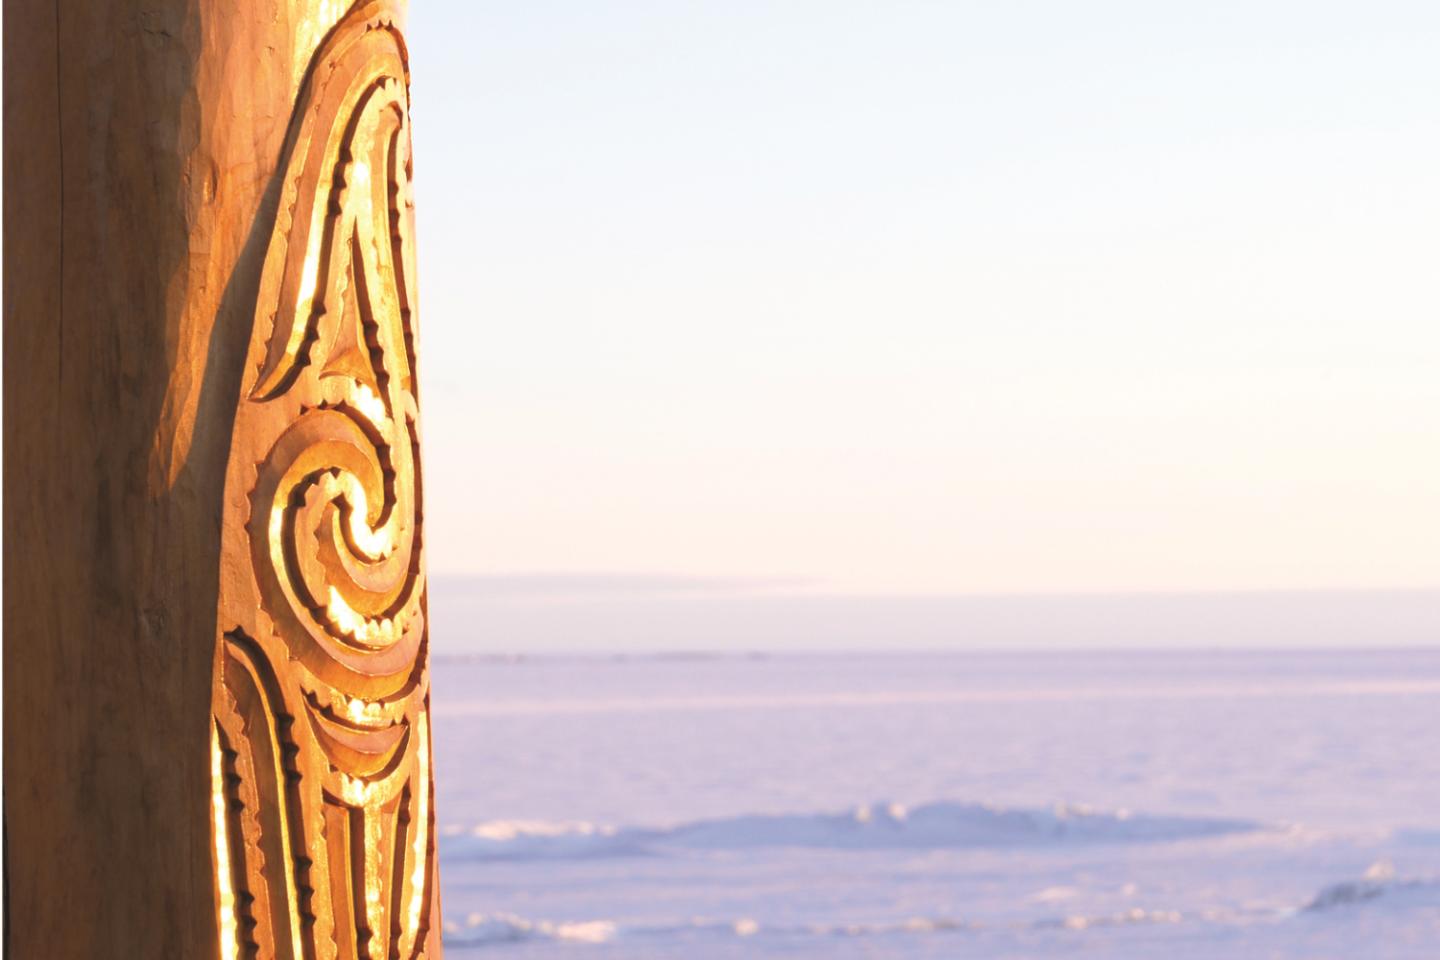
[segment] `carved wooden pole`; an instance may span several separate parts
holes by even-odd
[[[438,957],[439,951],[417,397],[414,249],[403,0],[233,2],[164,0],[75,4],[5,0],[4,528],[6,931],[13,957]]]

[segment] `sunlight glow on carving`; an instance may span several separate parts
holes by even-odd
[[[422,710],[417,719],[418,748],[416,752],[417,770],[417,797],[414,817],[415,833],[412,848],[411,894],[406,925],[406,929],[413,934],[419,929],[420,916],[426,892],[426,870],[428,863],[429,823],[429,757],[430,749],[427,714]]]
[[[302,318],[310,316],[318,283],[320,250],[318,246],[313,246],[307,252],[302,271],[301,280],[296,302],[296,314]],[[303,323],[293,325],[290,338],[286,348],[286,355],[292,357],[297,355],[308,326]],[[317,223],[314,227],[321,228],[322,224]]]
[[[327,618],[343,633],[354,636],[359,639],[358,633],[367,626],[365,618],[353,610],[336,588],[332,586],[329,590],[329,595],[327,607]]]
[[[224,960],[231,960],[238,957],[237,921],[235,910],[235,898],[232,886],[225,790],[222,753],[217,729],[212,722],[211,739],[211,762],[215,860],[218,889],[219,937],[220,957]]]
[[[396,620],[391,618],[370,619],[355,611],[335,587],[330,586],[326,615],[331,624],[343,633],[352,637],[358,642],[369,646],[388,645],[394,642],[399,632]]]
[[[302,80],[311,54],[327,32],[338,22],[349,4],[349,0],[318,0],[310,14],[299,19],[296,25],[293,64],[293,82],[298,87]]]
[[[377,530],[371,528],[368,517],[369,505],[363,484],[351,474],[344,474],[339,481],[343,495],[350,505],[349,530],[350,539],[361,552],[373,559],[381,559],[393,552],[395,545],[391,529],[384,527]]]
[[[368,163],[362,160],[352,162],[349,184],[352,188],[361,189],[368,189],[370,185],[370,168]]]
[[[273,546],[282,543],[285,515],[285,503],[278,499],[272,506],[269,523],[269,541]]]
[[[386,840],[384,825],[378,811],[367,810],[364,819],[366,849],[364,872],[366,910],[372,931],[385,931],[388,927],[385,916],[385,902],[383,897],[380,853]],[[383,943],[378,936],[370,944],[372,958],[380,955]]]
[[[352,401],[354,405],[377,429],[385,430],[388,417],[384,402],[367,384],[360,383],[355,386],[352,395]]]
[[[379,785],[373,785],[360,778],[341,772],[339,777],[343,802],[353,807],[366,807],[371,803],[373,788]]]

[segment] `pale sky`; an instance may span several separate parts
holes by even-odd
[[[794,579],[837,593],[1077,592],[1440,587],[1440,4],[1416,3],[1218,2],[591,2],[416,0],[409,17],[420,265],[427,544],[434,573],[625,574]]]

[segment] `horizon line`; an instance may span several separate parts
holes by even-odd
[[[1375,586],[1303,586],[1112,588],[1055,588],[974,590],[850,588],[816,579],[793,576],[743,576],[643,573],[574,572],[457,573],[431,571],[426,578],[433,582],[463,582],[523,588],[517,593],[535,597],[577,590],[593,594],[633,595],[644,593],[673,594],[761,594],[784,598],[929,599],[988,599],[1074,598],[1163,598],[1260,596],[1330,594],[1413,594],[1440,593],[1440,583]]]

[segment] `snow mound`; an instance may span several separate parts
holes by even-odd
[[[1424,905],[1440,905],[1440,880],[1428,877],[1398,878],[1391,863],[1382,860],[1375,863],[1367,870],[1362,879],[1333,884],[1322,889],[1304,908],[1304,912],[1313,913],[1348,907],[1385,897],[1389,900],[1403,900]]]
[[[644,855],[687,850],[737,850],[772,847],[845,850],[979,848],[1083,844],[1161,843],[1253,831],[1263,827],[1257,822],[1233,819],[1151,816],[1062,804],[1046,809],[1021,809],[941,801],[909,809],[897,804],[864,805],[843,813],[752,815],[692,822],[661,828],[599,826],[585,822],[488,821],[467,830],[446,830],[440,840],[444,857],[465,860],[571,858]]]
[[[447,922],[443,929],[443,939],[447,946],[460,947],[534,940],[545,940],[595,944],[607,942],[616,932],[615,924],[606,920],[561,923],[529,920],[510,914],[471,914],[463,923]]]
[[[645,831],[625,830],[579,821],[545,821],[514,820],[485,822],[466,830],[448,829],[442,832],[440,839],[441,850],[447,858],[470,860],[578,859],[594,856],[619,856],[644,853]]]

